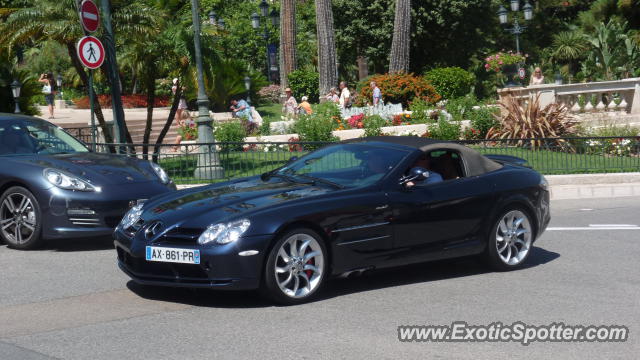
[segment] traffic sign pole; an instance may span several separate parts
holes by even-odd
[[[88,79],[89,87],[90,109],[90,114],[92,134],[92,151],[96,152],[96,145],[97,139],[96,130],[97,132],[95,121],[94,102],[93,79],[93,70],[89,69],[89,74]]]

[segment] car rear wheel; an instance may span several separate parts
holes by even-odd
[[[0,198],[0,236],[10,247],[23,250],[32,249],[40,245],[41,239],[41,215],[39,205],[32,193],[23,187],[10,187]]]
[[[530,218],[525,210],[514,207],[502,212],[496,219],[489,235],[487,254],[488,262],[494,269],[502,271],[512,270],[521,267],[528,257],[532,246],[533,234],[534,236]]]
[[[318,234],[308,229],[295,229],[281,236],[269,254],[265,269],[263,289],[267,296],[278,303],[286,305],[292,305],[306,302],[315,296],[325,280],[327,268],[327,254],[324,243]]]

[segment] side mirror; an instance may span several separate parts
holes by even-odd
[[[427,169],[420,167],[415,167],[410,170],[409,174],[405,176],[400,179],[400,184],[403,185],[407,184],[409,182],[420,182],[426,180],[429,176],[429,172]]]

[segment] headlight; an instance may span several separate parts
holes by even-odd
[[[51,169],[45,169],[43,175],[49,182],[57,187],[64,189],[91,192],[99,192],[101,189],[92,185],[87,181],[76,176],[67,174],[57,170]]]
[[[153,162],[150,162],[151,166],[156,174],[160,179],[163,184],[168,184],[170,181],[169,177],[162,167],[157,164]]]
[[[251,222],[247,219],[240,220],[228,223],[223,223],[211,225],[202,233],[198,240],[199,245],[203,245],[214,241],[218,244],[227,244],[238,240],[243,233],[249,228]]]
[[[126,229],[134,225],[140,218],[142,214],[143,210],[142,211],[143,205],[144,204],[138,204],[134,206],[125,214],[125,215],[122,220],[121,219],[120,225],[122,229]]]

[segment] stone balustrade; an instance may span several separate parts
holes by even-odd
[[[563,104],[569,108],[571,112],[577,113],[586,112],[596,112],[619,111],[636,115],[640,115],[640,78],[629,78],[624,80],[554,85],[556,84],[533,85],[526,87],[520,87],[506,88],[498,90],[499,97],[511,96],[521,99],[527,99],[536,94],[540,94],[540,105],[543,107],[551,103],[558,103]]]
[[[379,115],[384,118],[392,118],[393,115],[398,114],[403,112],[402,104],[387,104],[383,105],[374,106],[358,107],[354,107],[343,109],[341,109],[341,115],[343,119],[347,119],[354,115],[364,114],[368,116],[373,115]]]

